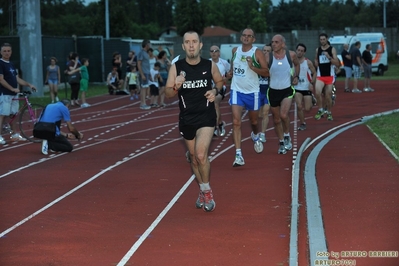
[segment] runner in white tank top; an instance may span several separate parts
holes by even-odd
[[[245,164],[241,149],[241,119],[244,106],[248,113],[252,131],[251,135],[254,142],[254,148],[257,153],[263,152],[263,144],[260,140],[258,126],[258,117],[260,105],[259,88],[259,76],[270,76],[265,57],[261,50],[253,46],[255,40],[255,32],[248,28],[243,30],[240,38],[242,45],[238,47],[233,48],[232,55],[231,68],[226,78],[232,78],[231,90],[229,102],[232,108],[233,122],[233,138],[236,150],[235,159],[232,167],[242,166]]]
[[[299,43],[296,48],[296,53],[300,64],[299,81],[295,88],[296,90],[295,99],[297,107],[297,112],[300,123],[298,130],[306,130],[306,124],[304,116],[304,111],[309,112],[312,108],[313,105],[312,100],[312,91],[314,91],[312,84],[315,84],[317,75],[316,70],[313,64],[309,59],[305,58],[306,48],[305,44]]]

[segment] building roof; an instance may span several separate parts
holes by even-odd
[[[229,29],[218,26],[213,26],[213,25],[205,28],[204,27],[204,32],[202,35],[202,37],[219,36],[230,36],[230,34],[234,34],[238,32]]]

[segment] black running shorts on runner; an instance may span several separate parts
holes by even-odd
[[[304,96],[311,96],[312,94],[312,92],[310,91],[306,91],[296,90],[296,93],[300,93]]]
[[[189,140],[193,140],[196,135],[196,133],[199,128],[206,127],[214,127],[216,123],[216,119],[213,119],[208,121],[204,121],[200,124],[196,125],[184,125],[182,121],[179,122],[179,129],[180,133],[183,137],[185,139]]]
[[[280,90],[276,90],[272,88],[269,88],[268,92],[268,96],[269,102],[271,107],[276,107],[280,106],[283,99],[288,98],[293,98],[293,97],[295,94],[295,89],[292,87],[288,87],[288,88]]]

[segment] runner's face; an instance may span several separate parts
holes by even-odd
[[[2,59],[5,59],[3,60],[8,61],[11,56],[12,52],[12,50],[10,46],[3,46],[1,49],[1,53]]]
[[[297,50],[296,48],[296,53],[298,58],[302,58],[304,56],[305,52],[305,51],[304,47],[300,46],[298,46]]]
[[[281,50],[284,46],[284,44],[282,38],[279,36],[274,36],[272,40],[272,50],[275,52],[277,52]]]
[[[243,31],[241,35],[241,40],[242,44],[250,44],[254,43],[255,39],[254,32],[252,30],[248,29],[247,29]]]
[[[200,42],[198,34],[194,33],[186,33],[184,36],[183,46],[183,50],[185,50],[187,57],[191,59],[198,58],[199,56],[200,51],[202,47],[202,43]]]
[[[217,60],[220,56],[220,51],[218,47],[216,46],[212,46],[210,49],[210,55],[213,60]]]
[[[324,36],[320,37],[319,41],[320,39],[320,43],[323,47],[324,46],[327,44],[327,38]]]
[[[264,54],[269,53],[272,51],[271,46],[264,46],[262,50]]]

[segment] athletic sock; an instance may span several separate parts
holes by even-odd
[[[242,154],[241,149],[236,149],[236,155],[238,155],[242,156]]]
[[[210,186],[210,184],[208,183],[203,183],[202,186],[201,191],[206,191],[211,189]]]

